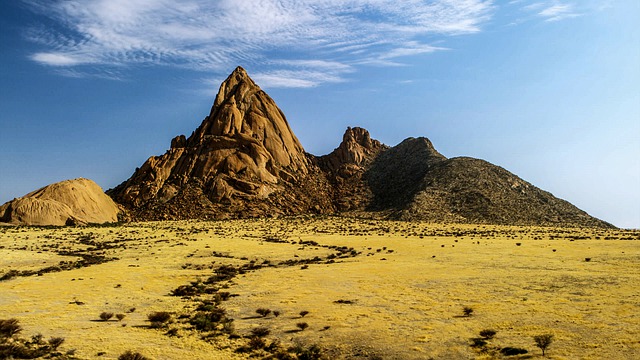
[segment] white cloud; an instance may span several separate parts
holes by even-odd
[[[489,19],[493,5],[491,0],[406,0],[401,2],[389,0],[217,0],[63,0],[32,0],[27,3],[40,14],[55,20],[52,27],[34,27],[28,37],[43,47],[41,51],[32,55],[31,59],[43,64],[70,67],[90,64],[94,67],[108,67],[142,64],[174,66],[209,72],[225,71],[236,65],[263,67],[262,78],[272,83],[300,87],[315,86],[324,82],[334,82],[353,70],[355,65],[404,56],[415,56],[440,49],[427,44],[426,37],[475,33]]]
[[[546,21],[558,21],[563,19],[575,17],[579,16],[579,14],[575,13],[572,5],[568,4],[557,3],[543,9],[543,10],[538,13],[539,16],[546,18]]]
[[[74,56],[62,53],[56,53],[51,52],[47,53],[36,53],[31,55],[31,59],[37,62],[48,65],[53,66],[71,66],[85,63],[87,62],[74,57]]]
[[[535,18],[543,18],[544,21],[551,22],[581,16],[583,11],[588,11],[594,8],[594,4],[603,0],[585,0],[579,3],[579,6],[574,3],[564,2],[556,0],[549,0],[547,1],[513,1],[508,4],[515,4],[520,5],[522,10]],[[521,23],[522,19],[519,20]]]
[[[420,54],[429,53],[441,50],[445,50],[445,48],[431,46],[431,45],[422,44],[415,42],[408,42],[405,46],[392,49],[386,53],[380,56],[380,60],[389,59],[400,57],[416,55]]]

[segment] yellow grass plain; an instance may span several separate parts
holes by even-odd
[[[118,258],[104,263],[0,281],[0,319],[17,318],[24,329],[19,335],[26,338],[37,333],[66,338],[61,351],[75,350],[75,356],[82,359],[115,359],[126,350],[137,351],[152,359],[239,359],[268,354],[235,352],[248,340],[224,335],[207,339],[178,318],[193,314],[198,299],[206,299],[206,294],[189,299],[169,295],[176,287],[211,276],[218,265],[262,264],[266,266],[234,277],[225,290],[235,295],[223,303],[238,335],[248,335],[256,326],[270,329],[269,340],[279,339],[285,346],[294,343],[319,344],[328,358],[363,359],[504,359],[543,358],[532,338],[535,334],[554,334],[554,341],[545,354],[551,359],[640,359],[640,241],[639,231],[437,224],[383,221],[335,217],[301,217],[297,218],[203,222],[192,221],[133,223],[120,226],[63,228],[0,227],[0,276],[12,271],[37,270],[80,259],[80,253]],[[149,329],[148,313],[165,310],[174,314],[175,337],[166,335],[167,329]],[[498,332],[484,350],[469,346],[483,328]],[[525,355],[505,356],[496,351],[507,346],[529,350]],[[123,320],[98,321],[102,311],[126,314]],[[262,317],[256,314],[258,307],[279,311],[282,315]],[[465,305],[474,310],[471,316],[462,316]],[[346,247],[341,256],[333,258],[337,247]],[[305,322],[310,326],[301,332],[295,324]],[[323,259],[305,265],[302,259]],[[299,315],[302,310],[310,312],[303,318]]]

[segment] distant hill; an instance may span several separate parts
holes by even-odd
[[[330,154],[318,157],[307,153],[291,130],[285,116],[272,99],[256,85],[243,68],[238,67],[222,84],[209,114],[191,136],[180,135],[172,140],[170,149],[163,155],[150,157],[128,180],[106,193],[127,209],[133,220],[187,219],[191,218],[214,219],[307,214],[330,214],[347,213],[407,220],[511,224],[612,227],[607,223],[592,217],[569,203],[541,190],[503,169],[485,161],[471,158],[447,158],[437,152],[427,138],[409,138],[393,148],[371,138],[367,130],[360,128],[348,128],[340,145]]]
[[[0,207],[0,222],[9,223],[15,225],[78,225],[94,223],[118,222],[119,207],[103,191],[95,182],[87,179],[80,178],[60,182],[49,185],[6,203]]]

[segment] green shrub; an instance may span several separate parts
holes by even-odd
[[[465,317],[470,317],[474,311],[474,309],[468,306],[464,306],[466,307],[463,307],[463,313]]]
[[[298,314],[302,317],[305,317],[308,313],[309,315],[309,311],[303,310],[305,311],[302,311]]]
[[[197,330],[202,331],[211,331],[215,330],[218,324],[222,323],[226,324],[231,322],[232,320],[226,318],[226,310],[220,307],[216,307],[208,311],[201,311],[196,313],[190,320],[190,324],[194,326]]]
[[[304,331],[309,325],[305,322],[300,322],[295,325],[301,330],[299,331]]]

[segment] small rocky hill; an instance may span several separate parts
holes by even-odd
[[[79,225],[93,223],[99,224],[118,221],[119,207],[103,191],[96,183],[88,179],[79,178],[51,184],[40,189],[6,203],[0,207],[0,222],[9,223],[15,225]]]
[[[275,103],[248,75],[244,69],[238,67],[222,84],[209,114],[191,136],[180,135],[172,140],[170,149],[163,155],[150,157],[129,179],[107,193],[126,208],[133,220],[187,219],[191,218],[214,219],[283,215],[352,213],[361,216],[381,216],[405,220],[414,220],[480,223],[611,227],[611,225],[592,217],[569,203],[541,190],[503,169],[482,160],[467,158],[448,159],[437,151],[427,138],[410,138],[391,148],[372,138],[367,130],[355,127],[347,129],[339,146],[328,155],[316,156],[307,153],[291,130],[285,116]]]

